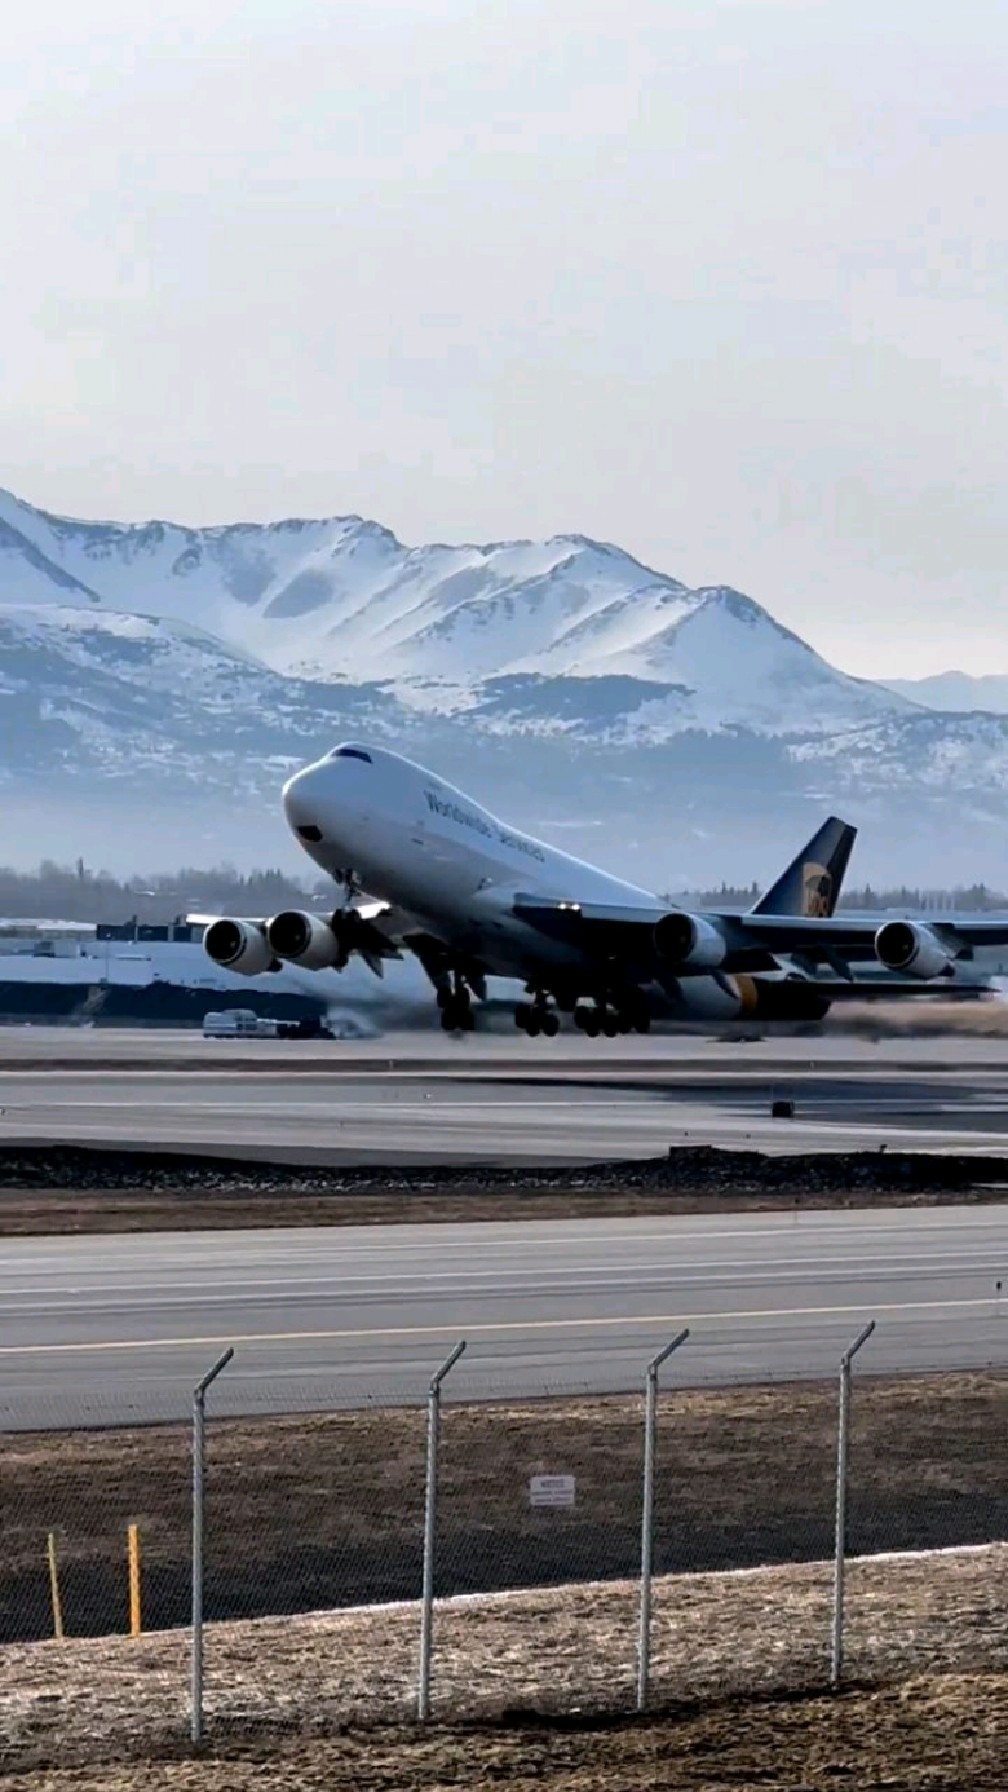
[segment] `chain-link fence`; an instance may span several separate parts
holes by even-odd
[[[215,1386],[208,1388],[201,1499],[202,1572],[194,1588],[193,1413],[178,1412],[171,1423],[5,1434],[0,1443],[0,1763],[22,1763],[55,1746],[70,1760],[112,1732],[122,1748],[200,1735],[327,1730],[342,1722],[627,1709],[697,1698],[829,1685],[831,1670],[858,1681],[936,1668],[1008,1667],[1008,1374],[1002,1369],[873,1379],[869,1343],[853,1363],[843,1524],[844,1600],[841,1661],[834,1656],[839,1382],[677,1387],[679,1352],[661,1367],[654,1405],[651,1502],[645,1501],[645,1364],[636,1391],[620,1394],[551,1390],[531,1399],[471,1400],[461,1369],[448,1371],[432,1409],[389,1407],[240,1418],[214,1416]],[[193,1611],[202,1615],[202,1672],[193,1677]],[[437,1441],[436,1476],[429,1472],[430,1439]],[[425,1583],[430,1594],[423,1656]]]

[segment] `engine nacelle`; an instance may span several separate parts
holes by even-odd
[[[887,970],[925,980],[941,975],[952,964],[954,956],[927,926],[905,919],[884,922],[875,935],[875,949],[878,960]]]
[[[210,923],[204,932],[203,947],[210,959],[220,967],[242,975],[255,976],[269,970],[274,956],[262,931],[251,923],[222,917]]]
[[[662,917],[654,927],[654,947],[657,957],[675,971],[700,971],[720,967],[727,954],[727,944],[720,930],[703,916],[695,917],[683,912],[672,912]]]
[[[349,955],[348,945],[325,919],[300,911],[283,911],[270,921],[267,928],[269,946],[278,958],[294,963],[306,969],[345,968]]]

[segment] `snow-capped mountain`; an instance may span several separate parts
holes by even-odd
[[[949,712],[985,711],[998,714],[1008,714],[1008,674],[970,675],[957,670],[913,680],[888,680],[888,689],[930,709]]]
[[[71,605],[92,616],[143,615],[192,635],[194,630],[275,672],[323,682],[380,683],[410,707],[447,713],[479,707],[487,680],[531,680],[614,678],[639,681],[646,712],[637,724],[652,738],[687,727],[754,726],[779,732],[821,730],[885,715],[906,705],[886,691],[838,673],[751,599],[724,587],[694,590],[646,568],[618,549],[577,537],[476,546],[404,548],[389,531],[355,517],[190,530],[159,522],[138,526],[80,523],[48,515],[0,494],[0,602],[56,611],[62,627]]]
[[[950,850],[960,853],[963,877],[1008,875],[1003,819],[1008,778],[1008,718],[937,713],[910,694],[844,675],[751,599],[725,586],[691,589],[612,546],[577,536],[476,546],[406,547],[380,525],[354,517],[189,529],[170,523],[90,523],[55,517],[0,492],[0,692],[5,750],[0,773],[16,845],[25,814],[34,826],[23,860],[87,848],[65,823],[88,824],[110,864],[167,864],[192,831],[248,863],[288,851],[276,800],[287,771],[346,735],[377,734],[561,843],[624,868],[652,883],[689,883],[715,876],[764,876],[826,805],[842,807],[882,844],[863,870],[948,879]]]

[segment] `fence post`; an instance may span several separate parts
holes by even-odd
[[[852,1360],[874,1331],[876,1322],[872,1320],[861,1331],[841,1359],[840,1372],[837,1454],[834,1584],[831,1659],[831,1685],[835,1691],[839,1686],[842,1672],[845,1565],[848,1428]]]
[[[687,1327],[651,1360],[646,1373],[644,1474],[641,1537],[641,1568],[637,1695],[637,1710],[643,1712],[647,1705],[650,1657],[651,1593],[653,1538],[654,1475],[656,1432],[656,1408],[658,1371],[663,1362],[690,1337]]]
[[[208,1388],[234,1356],[234,1349],[229,1347],[196,1386],[193,1398],[193,1501],[192,1524],[192,1619],[191,1698],[191,1740],[195,1746],[203,1740],[203,1532],[204,1510],[204,1439],[205,1397]]]
[[[52,1609],[53,1617],[54,1636],[57,1641],[63,1641],[64,1631],[59,1581],[56,1536],[54,1532],[48,1532],[48,1560]]]
[[[466,1348],[466,1341],[461,1339],[432,1378],[429,1387],[426,1468],[424,1537],[419,1680],[417,1710],[419,1721],[426,1721],[429,1716],[434,1574],[435,1564],[438,1448],[440,1428],[440,1392],[443,1381]]]
[[[142,1629],[140,1532],[137,1523],[132,1523],[128,1526],[127,1537],[127,1549],[129,1596],[129,1630],[132,1637],[140,1637]]]

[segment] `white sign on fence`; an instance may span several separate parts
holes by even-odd
[[[529,1499],[531,1507],[543,1507],[557,1509],[572,1509],[575,1505],[575,1476],[566,1474],[543,1474],[529,1478]]]

